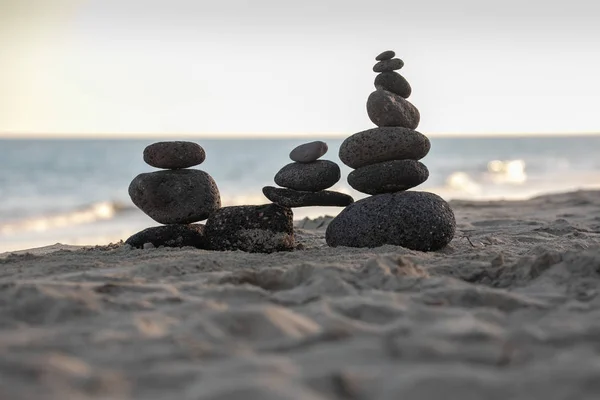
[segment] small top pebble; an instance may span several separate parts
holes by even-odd
[[[325,142],[321,141],[314,141],[312,142],[306,143],[298,146],[291,151],[289,156],[291,160],[301,163],[309,163],[317,160],[325,154],[326,154],[328,150],[328,146]]]
[[[387,50],[378,55],[375,59],[378,61],[382,61],[392,59],[394,56],[395,58],[395,52],[391,50]]]
[[[157,168],[168,169],[180,169],[187,168],[201,164],[205,159],[205,151],[201,146],[194,142],[182,141],[167,141],[165,142],[157,142],[150,145],[145,148],[143,154],[144,161],[149,165]]]

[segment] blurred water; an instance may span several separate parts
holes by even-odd
[[[140,229],[158,224],[133,207],[126,191],[129,183],[138,173],[155,170],[142,161],[142,152],[145,146],[160,139],[142,140],[0,140],[0,252],[58,242],[72,244],[98,244],[123,239]],[[430,179],[418,189],[436,192],[445,198],[491,199],[496,198],[517,199],[548,193],[600,186],[600,159],[596,156],[600,145],[600,136],[576,137],[470,138],[431,138],[432,150],[423,160],[430,170]],[[207,160],[199,167],[214,176],[221,192],[223,205],[268,203],[260,191],[263,186],[273,184],[273,176],[281,167],[290,162],[288,155],[292,147],[312,139],[215,140],[197,139],[207,152]],[[329,151],[324,158],[337,162],[342,169],[342,179],[333,189],[353,195],[357,199],[367,196],[356,192],[347,185],[346,178],[351,170],[340,162],[337,153],[343,139],[328,139]],[[338,208],[295,208],[295,218],[337,213]]]

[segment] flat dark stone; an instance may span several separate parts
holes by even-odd
[[[407,159],[418,160],[426,156],[430,149],[431,145],[429,139],[424,135],[417,131],[411,129],[399,127],[381,127],[359,132],[345,139],[339,149],[339,157],[342,162],[348,166],[355,169],[368,165],[386,161]]]
[[[339,192],[323,190],[318,192],[298,191],[289,189],[267,186],[262,189],[264,195],[272,202],[285,207],[289,207],[293,208],[297,207],[320,206],[345,207],[354,201],[351,196]]]
[[[391,50],[387,50],[379,54],[375,59],[378,61],[390,60],[391,59],[395,57],[395,52]]]
[[[325,154],[326,154],[328,150],[328,146],[325,142],[321,141],[314,141],[312,142],[306,143],[298,146],[291,151],[289,156],[291,160],[301,163],[309,163],[317,160]]]
[[[386,245],[395,245],[418,251],[434,251],[445,247],[452,239],[455,233],[455,218],[453,212],[447,202],[433,193],[414,191],[404,191],[395,193],[384,194],[368,197],[353,203],[347,207],[336,217],[331,221],[326,231],[326,241],[329,246],[335,247],[340,246],[366,248],[372,248]]]
[[[128,190],[132,202],[145,213],[160,224],[188,224],[206,219],[221,206],[220,194],[217,186],[212,177],[204,171],[193,169],[181,169],[177,170],[168,170],[149,173],[142,173],[133,179]]]
[[[401,75],[395,72],[383,72],[376,76],[374,84],[377,89],[385,90],[392,93],[396,94],[404,98],[408,98],[412,92],[412,89],[408,81]]]
[[[270,253],[278,251],[289,251],[294,249],[293,216],[291,209],[274,204],[258,205],[223,207],[209,217],[206,223],[205,234],[208,249],[221,251],[230,250],[238,250],[256,253]]]
[[[172,225],[158,226],[145,229],[129,237],[125,242],[135,248],[143,248],[144,244],[151,243],[156,247],[164,246],[165,247],[184,247],[189,246],[199,248],[205,248],[204,231],[204,225],[198,224],[190,224],[186,225],[174,224]]]
[[[341,177],[341,172],[339,166],[334,162],[327,160],[318,160],[310,163],[291,163],[285,166],[275,175],[274,180],[276,184],[283,187],[300,191],[305,191],[316,192],[329,188],[339,181]]]
[[[420,114],[417,108],[407,100],[397,94],[384,90],[379,89],[371,93],[367,101],[367,112],[369,117],[374,124],[380,127],[403,127],[413,129],[418,127],[420,120]]]
[[[143,156],[144,161],[149,165],[157,168],[168,169],[178,169],[187,168],[201,164],[205,159],[205,151],[201,146],[194,142],[182,141],[155,142],[144,149]]]
[[[425,182],[429,176],[429,172],[426,166],[419,161],[411,160],[393,160],[365,166],[356,169],[349,174],[347,179],[350,186],[360,192],[373,195],[387,193],[392,193],[409,189],[417,186]]]
[[[398,70],[402,68],[404,66],[404,62],[400,59],[396,58],[391,58],[393,59],[384,60],[380,61],[373,66],[373,71],[378,73]]]

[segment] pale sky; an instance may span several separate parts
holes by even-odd
[[[401,72],[414,87],[410,101],[421,111],[421,133],[509,133],[600,132],[600,1],[511,0],[377,0],[361,1],[339,0],[163,0],[0,0],[0,134],[123,134],[253,134],[276,135],[305,134],[345,135],[373,127],[364,108],[376,74],[371,70],[377,53],[391,48],[406,62]]]

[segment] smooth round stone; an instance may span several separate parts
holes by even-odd
[[[314,141],[312,142],[306,143],[298,146],[291,151],[289,156],[291,160],[301,163],[309,163],[317,160],[325,154],[326,154],[328,150],[328,146],[325,142],[321,141]]]
[[[329,188],[339,181],[341,177],[341,172],[339,166],[334,162],[327,160],[319,160],[311,163],[291,163],[285,166],[275,175],[274,180],[277,185],[294,190],[316,192]]]
[[[373,196],[355,202],[350,205],[331,221],[326,231],[326,241],[328,245],[334,247],[341,246],[367,248],[372,248],[387,245],[395,245],[418,251],[435,251],[444,247],[453,239],[456,224],[454,214],[447,202],[440,197],[432,193],[416,191],[404,191]]]
[[[416,107],[402,97],[394,93],[384,90],[377,90],[371,93],[367,101],[367,112],[369,117],[374,124],[380,127],[386,126],[403,127],[414,129],[418,127],[420,120],[420,113]]]
[[[379,54],[375,59],[378,61],[390,60],[391,59],[395,57],[395,52],[391,50],[387,50]]]
[[[143,154],[144,161],[149,165],[157,168],[168,169],[178,169],[187,168],[201,164],[205,159],[205,151],[201,146],[194,142],[182,141],[169,141],[167,142],[158,142],[150,145],[145,148]]]
[[[408,98],[412,92],[412,88],[406,79],[401,75],[395,72],[383,72],[376,76],[374,84],[377,89],[384,90],[398,95],[404,98]]]
[[[274,203],[282,206],[294,208],[299,207],[320,206],[345,207],[354,201],[351,196],[338,192],[325,190],[317,192],[299,191],[289,189],[267,186],[262,189],[264,196]]]
[[[411,160],[393,160],[365,166],[356,169],[349,174],[347,179],[350,186],[360,192],[372,195],[402,191],[415,187],[425,182],[429,176],[429,172],[426,166],[419,161]]]
[[[404,66],[404,62],[400,59],[396,58],[391,58],[393,59],[384,60],[380,61],[373,66],[373,71],[378,73],[398,70],[402,68]]]
[[[268,205],[223,207],[209,217],[206,223],[205,234],[208,249],[221,251],[230,250],[240,250],[248,252],[270,253],[277,251],[286,251],[293,250],[295,243],[293,231],[293,214],[291,209],[274,204],[266,204]]]
[[[169,225],[147,228],[129,237],[125,242],[135,248],[144,248],[149,242],[154,247],[184,247],[189,246],[199,248],[205,248],[204,237],[204,225],[198,224],[192,224],[186,225],[174,224]]]
[[[411,159],[414,160],[419,160],[427,155],[431,146],[429,139],[424,135],[417,131],[410,129],[399,127],[381,127],[359,132],[345,139],[339,150],[339,157],[342,162],[351,168],[356,169],[367,165],[374,164],[386,161]]]
[[[206,172],[193,169],[181,169],[179,170],[171,170],[143,173],[134,178],[129,187],[129,194],[134,204],[150,217],[161,224],[188,224],[206,219],[219,208],[221,204],[219,190],[213,178]]]

